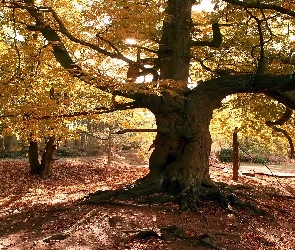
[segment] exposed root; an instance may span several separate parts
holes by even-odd
[[[109,203],[117,205],[124,205],[123,201],[132,200],[136,199],[135,202],[142,204],[162,204],[171,202],[175,202],[179,204],[179,210],[184,211],[189,210],[196,211],[201,204],[201,200],[216,200],[226,209],[230,209],[235,206],[251,210],[259,215],[267,215],[266,211],[260,208],[253,201],[244,201],[238,198],[232,187],[223,183],[215,183],[218,185],[212,185],[202,184],[197,193],[170,193],[159,184],[161,182],[151,182],[144,178],[141,182],[135,185],[131,185],[125,188],[117,190],[99,191],[89,195],[83,202],[85,204],[98,204]]]
[[[136,185],[131,185],[126,187],[126,188],[115,190],[102,191],[98,191],[94,193],[88,195],[83,203],[88,204],[96,204],[104,202],[116,201],[120,201],[137,198],[144,197],[148,197],[155,194],[163,192],[162,188],[157,185],[154,184],[156,183],[150,183],[145,180],[143,180],[143,181]]]
[[[150,230],[145,230],[147,231],[140,231],[140,232],[133,235],[125,239],[124,238],[124,242],[127,242],[139,239],[139,240],[144,239],[148,239],[152,237],[159,238],[161,237],[154,231]]]
[[[89,194],[83,202],[85,204],[99,204],[108,203],[122,205],[121,201],[136,199],[136,203],[147,204],[162,204],[172,202],[178,203],[181,211],[190,210],[196,211],[197,207],[201,203],[197,194],[174,194],[170,193],[161,186],[157,185],[152,185],[145,180],[137,185],[117,190],[99,191],[92,194]]]
[[[161,231],[162,238],[167,241],[175,240],[176,239],[189,239],[190,237],[184,230],[184,229],[178,226],[174,225],[173,225],[166,228],[163,228],[159,231]]]
[[[180,195],[177,200],[178,204],[179,204],[179,208],[181,211],[185,211],[189,210],[196,211],[198,206],[201,204],[201,203],[198,196],[196,195],[190,194],[186,194],[188,195]]]
[[[165,228],[161,228],[159,233],[155,231],[151,230],[146,230],[138,232],[124,239],[123,242],[127,242],[135,240],[147,240],[152,237],[155,238],[161,239],[165,241],[184,240],[192,245],[193,245],[197,248],[201,245],[208,247],[210,247],[210,249],[222,249],[216,245],[215,242],[215,238],[217,235],[221,235],[229,237],[240,237],[240,234],[229,233],[225,232],[213,232],[202,234],[196,237],[192,237],[187,234],[184,229],[180,227],[175,225],[171,225],[171,226]]]
[[[139,197],[139,199],[137,200],[139,203],[152,205],[153,204],[162,204],[172,202],[177,202],[177,197],[174,196],[169,194],[170,193],[155,193],[155,194],[145,197]]]
[[[260,208],[255,204],[254,205],[253,200],[249,199],[246,201],[241,200],[236,194],[235,190],[230,186],[224,183],[218,183],[219,187],[210,189],[206,189],[206,196],[203,196],[204,199],[215,199],[220,202],[220,203],[223,207],[227,209],[231,209],[231,207],[239,207],[245,209],[249,209],[258,215],[265,215],[263,216],[269,215],[266,211]]]

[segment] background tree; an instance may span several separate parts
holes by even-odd
[[[220,107],[222,99],[229,95],[239,93],[262,93],[294,109],[294,80],[284,63],[290,52],[286,50],[290,32],[281,33],[288,27],[293,27],[295,12],[286,5],[286,1],[241,1],[231,0],[215,1],[215,11],[211,13],[196,13],[192,11],[194,5],[200,2],[192,0],[144,1],[139,3],[135,1],[96,1],[87,3],[59,0],[61,1],[39,1],[35,3],[25,3],[14,1],[3,1],[1,10],[7,21],[6,25],[12,32],[13,41],[10,47],[14,52],[10,65],[14,66],[8,79],[3,80],[3,84],[9,81],[16,86],[29,77],[31,69],[22,64],[22,56],[36,50],[28,50],[24,47],[19,48],[18,35],[28,38],[25,44],[32,42],[35,36],[48,49],[47,57],[42,59],[54,73],[58,72],[65,75],[64,82],[74,77],[73,83],[82,81],[87,85],[117,96],[128,97],[129,101],[104,108],[103,113],[120,109],[147,108],[156,116],[157,133],[149,163],[150,171],[147,177],[130,192],[134,195],[146,194],[162,191],[167,191],[181,195],[185,208],[189,200],[194,200],[213,184],[210,180],[209,171],[209,158],[212,142],[209,129],[213,111]],[[138,67],[138,75],[150,75],[154,80],[150,83],[135,83],[133,74],[128,80],[124,76],[130,67]],[[69,116],[75,112],[67,108],[49,115],[51,118]],[[125,43],[125,38],[132,38],[138,42],[133,47]],[[198,83],[195,87],[187,82],[189,78]],[[38,87],[43,84],[34,81]]]
[[[270,162],[279,162],[290,156],[290,144],[285,135],[281,132],[276,132],[274,126],[268,126],[269,122],[273,123],[277,121],[282,117],[286,110],[285,106],[272,99],[268,98],[264,95],[242,94],[237,95],[232,95],[230,99],[223,100],[222,107],[214,112],[210,127],[213,141],[212,150],[218,155],[224,151],[230,150],[231,146],[230,139],[235,126],[239,126],[239,142],[242,149],[247,151],[254,158],[260,158]],[[279,129],[283,129],[292,138],[294,138],[294,132],[293,127],[294,121],[291,115],[285,123],[274,125]],[[248,160],[252,160],[242,152],[243,161]]]

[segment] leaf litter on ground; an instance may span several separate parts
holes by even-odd
[[[134,160],[132,165],[123,157],[117,157],[109,167],[106,163],[106,157],[83,157],[79,158],[62,158],[54,163],[52,176],[46,180],[29,174],[29,167],[26,159],[14,160],[6,159],[0,161],[0,249],[134,249],[246,249],[291,249],[295,244],[295,199],[290,192],[294,192],[295,184],[295,178],[282,178],[278,180],[270,176],[241,176],[237,182],[232,181],[230,167],[231,166],[211,161],[210,174],[216,182],[226,183],[235,193],[238,198],[266,211],[268,215],[260,215],[247,208],[233,207],[234,214],[221,207],[217,201],[204,201],[197,211],[180,212],[177,204],[172,203],[144,206],[133,200],[121,205],[117,204],[86,205],[79,202],[88,194],[100,190],[116,189],[131,184],[148,173],[148,169],[144,162]],[[190,237],[182,237],[178,234],[171,237],[164,237],[163,230],[173,227],[181,230]],[[137,235],[146,235],[142,239]]]

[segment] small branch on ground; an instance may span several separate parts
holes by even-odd
[[[122,134],[130,132],[157,132],[157,129],[125,129],[112,133],[115,134]]]

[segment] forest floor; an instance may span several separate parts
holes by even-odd
[[[106,166],[106,159],[102,157],[66,158],[57,160],[54,164],[53,175],[45,180],[29,175],[27,160],[0,160],[0,249],[30,249],[34,250],[61,249],[67,250],[82,249],[88,250],[143,249],[175,249],[180,250],[201,249],[254,249],[294,249],[295,243],[295,178],[277,178],[265,175],[243,176],[236,182],[232,181],[230,166],[212,161],[210,168],[212,178],[217,182],[223,182],[230,186],[237,197],[244,201],[249,200],[252,204],[262,209],[267,213],[258,213],[249,208],[233,207],[229,209],[225,209],[216,201],[205,200],[196,211],[180,211],[177,204],[169,203],[158,205],[144,205],[135,200],[131,200],[125,203],[112,203],[96,205],[86,205],[81,203],[83,197],[98,190],[116,189],[132,183],[137,179],[146,175],[148,171],[147,166],[133,154],[127,152],[123,155],[117,155],[111,166]]]

